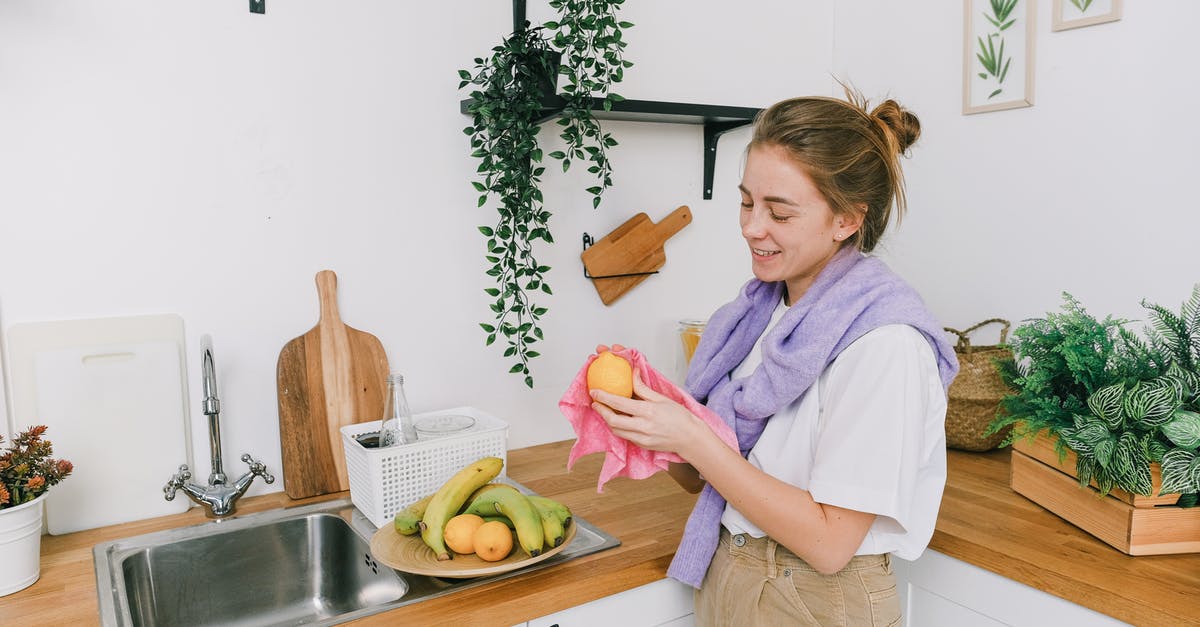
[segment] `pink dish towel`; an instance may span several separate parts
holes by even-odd
[[[647,478],[658,472],[667,470],[669,462],[683,462],[682,458],[674,453],[647,450],[615,435],[601,416],[591,406],[592,402],[587,385],[587,369],[597,356],[591,355],[559,401],[560,410],[572,425],[578,437],[569,454],[568,469],[582,456],[597,452],[605,452],[605,458],[599,477],[597,491],[602,493],[604,484],[615,477],[627,477],[637,480]],[[738,450],[735,432],[717,414],[700,403],[650,366],[642,354],[635,349],[627,348],[614,353],[630,362],[648,387],[681,404],[707,424],[719,438],[734,450]]]

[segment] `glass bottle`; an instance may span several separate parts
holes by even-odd
[[[392,373],[387,379],[383,419],[381,430],[380,447],[386,447],[417,442],[417,434],[414,426],[412,413],[410,409],[404,392],[403,385],[404,380],[402,374]]]

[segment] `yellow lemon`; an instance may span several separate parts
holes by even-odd
[[[632,365],[625,359],[609,351],[604,351],[590,365],[587,371],[587,384],[589,389],[600,389],[616,395],[631,398],[633,394],[633,378]]]
[[[481,516],[473,514],[463,514],[452,517],[444,526],[444,539],[447,546],[456,553],[465,555],[476,552],[473,540],[474,535],[477,529],[485,523]]]
[[[513,532],[503,522],[495,521],[488,521],[479,526],[473,534],[473,542],[476,555],[483,560],[491,562],[502,560],[507,557],[514,547]]]

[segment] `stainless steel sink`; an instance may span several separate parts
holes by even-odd
[[[378,563],[370,554],[369,541],[377,529],[346,498],[334,501],[243,516],[98,544],[93,549],[101,622],[106,625],[331,625],[554,565],[618,545],[620,541],[577,517],[578,530],[572,544],[556,556],[522,570],[474,579],[443,579],[398,572]]]

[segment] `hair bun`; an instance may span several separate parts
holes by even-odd
[[[920,123],[916,115],[903,108],[894,100],[888,99],[874,108],[870,114],[895,140],[897,147],[897,152],[903,154],[916,142],[920,135]]]

